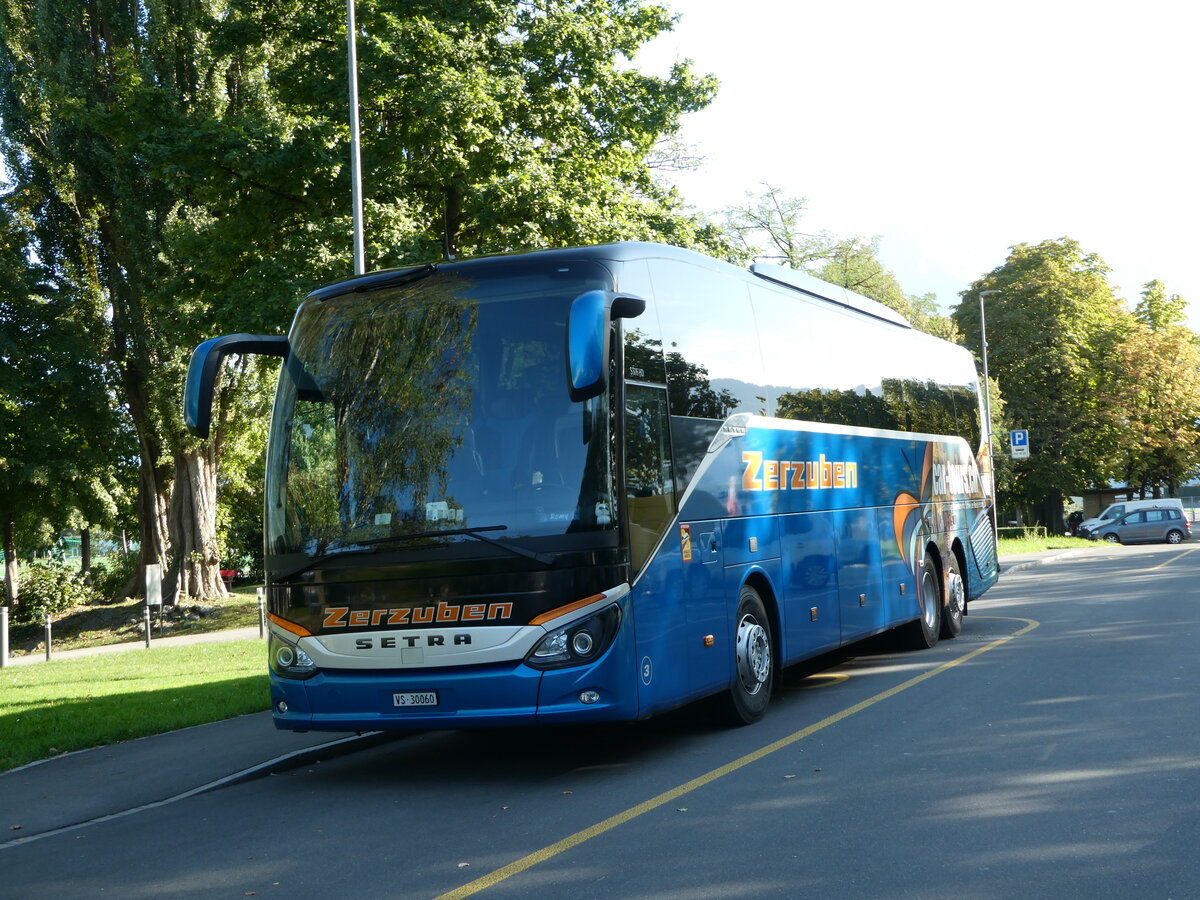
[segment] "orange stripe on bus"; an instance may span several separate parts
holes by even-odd
[[[593,603],[604,598],[605,594],[596,594],[547,612],[540,615],[531,620],[529,624],[534,625],[540,625]]]
[[[312,636],[313,633],[303,626],[282,618],[274,613],[267,613],[268,619],[282,628],[301,637]]]

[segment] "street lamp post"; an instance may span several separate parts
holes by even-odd
[[[347,30],[351,140],[352,217],[353,221],[354,267],[354,275],[360,275],[365,273],[365,260],[363,228],[360,139],[358,100],[356,45],[355,34],[356,29],[354,0],[347,0]]]
[[[989,450],[991,453],[991,424],[990,387],[988,365],[988,344],[986,334],[986,322],[984,301],[987,296],[1002,293],[999,289],[982,290],[979,295],[981,335],[985,409],[985,426]]]
[[[983,426],[987,449],[989,476],[993,500],[990,513],[994,533],[998,533],[998,513],[996,501],[995,462],[992,440],[989,373],[988,368],[988,350],[984,301],[988,295],[1002,293],[998,290],[992,289],[980,292],[979,298],[984,390],[984,421]]]

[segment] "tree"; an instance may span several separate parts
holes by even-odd
[[[905,294],[894,275],[878,261],[880,238],[849,237],[840,239],[827,231],[815,233],[802,231],[801,220],[807,211],[807,199],[786,196],[779,188],[764,183],[764,191],[758,195],[747,193],[745,204],[727,208],[723,214],[723,226],[735,248],[732,261],[744,263],[756,259],[774,261],[846,288],[882,303],[905,316],[918,329],[952,341],[959,339],[952,320],[938,314],[935,296],[911,297]]]
[[[869,240],[859,237],[852,237],[841,242],[833,249],[828,260],[816,272],[818,277],[880,302],[903,315],[916,329],[953,342],[960,341],[959,331],[951,319],[939,313],[935,295],[929,294],[918,297],[907,295],[891,271],[886,269],[878,259],[880,241],[877,237]]]
[[[780,189],[764,182],[762,192],[757,195],[747,190],[744,204],[725,208],[722,214],[722,225],[735,249],[730,261],[744,263],[756,260],[769,260],[797,270],[815,272],[845,254],[849,245],[862,239],[839,239],[827,231],[815,233],[802,230],[801,221],[807,210],[808,198],[788,196]]]
[[[166,565],[168,597],[178,573],[199,596],[223,594],[214,500],[222,444],[241,425],[226,405],[210,442],[198,443],[179,426],[178,399],[189,347],[219,331],[275,331],[288,320],[299,294],[316,283],[350,273],[344,27],[340,6],[289,0],[220,0],[200,5],[167,0],[0,1],[0,144],[19,186],[41,193],[35,213],[37,254],[76,298],[96,334],[108,333],[102,349],[138,438],[138,502],[142,561]],[[654,179],[648,162],[662,142],[676,134],[682,114],[708,104],[716,85],[679,64],[663,79],[618,65],[673,21],[663,8],[630,0],[420,0],[401,5],[365,0],[358,5],[368,248],[371,265],[383,267],[441,256],[656,236],[686,246],[723,246],[719,232],[683,210],[677,196]],[[258,389],[249,369],[226,372],[223,398]]]
[[[1124,428],[1121,446],[1121,472],[1127,484],[1158,496],[1161,489],[1173,497],[1179,485],[1200,469],[1200,345],[1195,334],[1183,324],[1186,302],[1176,294],[1169,297],[1160,281],[1146,283],[1125,339],[1118,344],[1111,359],[1108,395],[1112,408],[1120,411]]]
[[[1186,315],[1187,301],[1178,295],[1167,295],[1165,286],[1159,280],[1153,280],[1144,285],[1140,300],[1134,311],[1135,319],[1155,332],[1162,332],[1184,324]]]
[[[952,314],[969,347],[980,347],[979,293],[985,290],[1001,291],[986,298],[989,368],[1004,390],[1007,416],[1014,427],[1030,429],[1032,457],[1016,466],[1011,487],[1018,504],[1038,509],[1034,517],[1061,532],[1063,496],[1106,481],[1114,466],[1123,428],[1104,398],[1107,363],[1128,327],[1129,319],[1107,280],[1108,268],[1099,256],[1084,252],[1077,242],[1067,238],[1013,246],[1006,262],[971,285]]]
[[[116,514],[113,494],[118,491],[109,454],[117,446],[115,418],[107,401],[104,374],[88,350],[92,339],[86,320],[81,321],[71,298],[51,281],[49,270],[30,254],[33,239],[28,209],[22,197],[10,194],[0,197],[0,531],[3,537],[6,590],[11,603],[19,601],[18,546],[45,542],[70,523],[100,523]]]

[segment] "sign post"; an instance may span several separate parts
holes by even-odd
[[[162,589],[161,566],[157,564],[147,564],[145,568],[145,636],[146,646],[150,647],[151,637],[151,607],[158,607],[161,616],[162,598]]]
[[[1011,430],[1010,435],[1011,459],[1026,459],[1030,458],[1029,435],[1028,430],[1023,429],[1021,430]]]

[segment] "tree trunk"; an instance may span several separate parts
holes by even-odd
[[[80,573],[86,583],[91,583],[91,535],[90,528],[84,527],[81,531],[81,560]]]
[[[1058,492],[1050,492],[1043,500],[1038,511],[1040,521],[1045,524],[1050,533],[1060,535],[1065,532],[1063,517],[1063,495]]]
[[[454,187],[448,185],[444,190],[444,220],[443,249],[444,258],[449,261],[455,259],[458,254],[460,234],[462,223],[463,196],[461,191]]]
[[[7,604],[11,607],[15,607],[18,599],[19,581],[19,572],[16,555],[14,522],[5,516],[3,527],[3,549],[5,557],[5,581],[8,598]]]
[[[163,574],[163,602],[170,604],[174,595],[173,573],[169,578],[168,554],[169,540],[168,530],[166,526],[170,492],[169,482],[165,485],[165,471],[150,464],[144,455],[139,471],[138,514],[140,549],[137,573],[133,582],[134,590],[133,596],[143,596],[145,588],[145,566],[155,564],[161,565]]]
[[[177,455],[170,506],[169,525],[173,564],[173,577],[182,574],[189,595],[196,599],[224,598],[229,595],[220,576],[220,558],[216,535],[216,468],[212,443]]]

